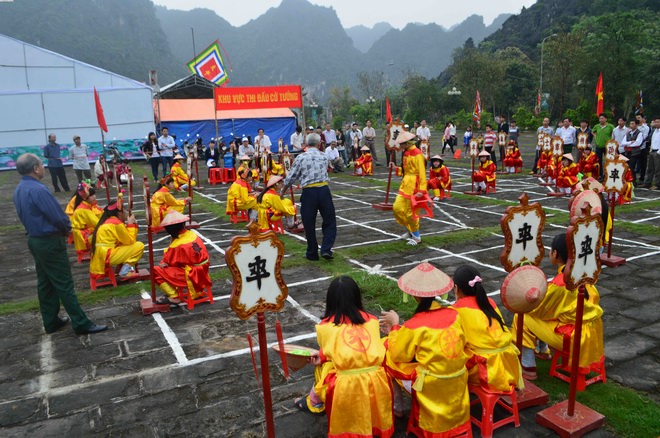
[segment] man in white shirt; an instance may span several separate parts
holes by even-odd
[[[644,182],[646,173],[648,157],[648,148],[650,145],[651,140],[650,137],[650,129],[646,122],[646,117],[642,114],[636,115],[638,127],[643,136],[643,141],[641,147],[641,155],[639,160],[637,163],[637,167],[634,171],[640,174],[640,180]]]
[[[657,190],[660,183],[660,117],[656,117],[652,123],[653,129],[650,133],[651,139],[649,155],[647,168],[644,183],[644,184],[639,187],[648,187],[652,190]]]
[[[370,120],[366,120],[366,125],[363,129],[362,135],[365,146],[369,147],[373,160],[373,162],[378,166],[382,165],[378,161],[375,145],[376,130],[372,127],[372,123]]]
[[[248,138],[247,137],[243,137],[242,139],[242,143],[239,147],[238,155],[241,157],[245,155],[249,156],[251,158],[254,156],[255,150],[253,146],[249,144]]]
[[[333,172],[343,172],[343,159],[341,158],[337,149],[337,140],[332,140],[328,148],[326,148],[325,153],[328,159],[330,167],[331,167]]]
[[[295,133],[291,135],[290,140],[291,149],[293,154],[298,154],[304,151],[303,142],[304,144],[304,136],[302,133],[302,126],[298,125]]]
[[[169,131],[167,127],[163,127],[161,130],[161,135],[158,139],[158,145],[160,149],[160,153],[162,161],[163,173],[166,174],[171,167],[173,162],[173,152],[176,147],[175,141],[173,137],[169,135]]]
[[[322,134],[325,142],[328,145],[334,141],[336,143],[337,139],[335,131],[331,129],[331,127],[330,123],[326,123],[325,125],[325,129]]]
[[[346,137],[347,145],[349,148],[349,152],[351,157],[351,161],[355,161],[361,154],[360,150],[362,138],[362,132],[358,129],[358,125],[355,121],[352,125],[351,130],[346,133]]]
[[[619,153],[623,153],[625,148],[621,145],[626,139],[629,129],[625,125],[625,120],[623,117],[619,117],[617,127],[615,127],[612,133],[612,138],[618,142],[619,146]]]
[[[81,144],[80,136],[74,135],[73,139],[74,145],[69,150],[69,156],[73,163],[73,168],[77,176],[79,185],[82,182],[84,173],[85,179],[91,179],[91,172],[89,162],[89,152],[87,144]]]
[[[431,135],[430,134],[430,130],[427,126],[427,124],[426,120],[422,120],[421,122],[421,126],[418,127],[415,132],[419,140],[429,140]]]
[[[258,129],[258,134],[254,142],[256,150],[258,144],[258,149],[259,155],[262,155],[267,149],[269,152],[273,152],[271,149],[272,144],[269,137],[264,134],[263,128]]]
[[[643,136],[641,132],[638,128],[637,121],[636,119],[631,119],[629,123],[630,129],[625,139],[621,144],[624,148],[624,154],[629,160],[629,168],[633,178],[633,186],[637,186],[637,179],[635,169],[641,155],[641,146],[643,143]]]
[[[564,142],[563,149],[564,154],[573,154],[573,149],[576,143],[576,129],[572,126],[570,118],[567,117],[563,119],[563,126],[557,129],[556,134],[561,137]]]

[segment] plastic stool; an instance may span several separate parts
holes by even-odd
[[[551,377],[556,377],[566,382],[570,383],[571,374],[571,368],[569,362],[569,356],[571,340],[573,329],[563,331],[563,339],[564,351],[558,350],[554,350],[552,361],[549,373]],[[599,361],[591,364],[587,369],[583,368],[579,368],[579,372],[577,378],[577,391],[584,391],[588,385],[602,381],[604,384],[607,381],[604,362],[604,356],[601,356]],[[591,372],[598,374],[588,380],[585,376]]]
[[[92,291],[96,290],[98,286],[104,286],[108,285],[117,286],[116,276],[113,267],[106,262],[105,271],[104,277],[95,277],[95,274],[90,273],[90,287]],[[107,278],[107,280],[103,280],[103,278]]]
[[[77,258],[77,263],[81,265],[83,261],[89,261],[90,259],[90,250],[76,250]]]
[[[187,287],[177,287],[176,289],[179,299],[180,299],[187,304],[187,308],[190,310],[194,309],[194,305],[209,301],[209,305],[214,303],[211,286],[207,286],[204,290],[199,292],[200,297],[193,299],[190,295]]]
[[[213,185],[215,185],[223,182],[222,179],[222,169],[220,168],[212,168],[210,169],[209,170],[209,183]]]
[[[275,233],[284,234],[284,229],[281,219],[274,221],[268,220],[270,230],[274,231]]]
[[[469,392],[476,395],[479,398],[474,400],[470,403],[471,406],[480,403],[482,407],[481,421],[471,415],[471,422],[481,428],[481,436],[485,438],[491,438],[493,434],[493,430],[510,423],[514,423],[515,428],[520,426],[518,407],[515,388],[513,386],[510,391],[505,393],[497,392],[490,392],[485,390],[480,386],[472,385],[468,385]],[[493,422],[493,412],[496,405],[500,406],[512,414],[497,422]],[[510,397],[511,403],[511,407],[503,402],[501,398],[505,396]]]
[[[433,217],[432,201],[428,194],[424,194],[421,198],[417,198],[414,194],[411,198],[411,207],[413,214],[413,219],[418,219],[424,217]]]
[[[246,222],[248,221],[247,212],[244,210],[239,210],[233,213],[229,213],[230,215],[230,219],[231,223],[236,224],[242,222]]]
[[[222,182],[225,183],[231,183],[235,181],[236,179],[236,171],[233,167],[229,168],[224,168],[220,169],[222,170]]]
[[[490,182],[486,182],[486,189],[485,193],[496,193],[496,180],[494,180]]]

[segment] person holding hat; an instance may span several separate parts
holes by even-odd
[[[296,208],[290,199],[286,198],[282,199],[278,193],[283,177],[279,175],[271,175],[266,186],[256,198],[258,209],[258,222],[260,231],[265,232],[270,230],[269,221],[276,221],[286,217],[287,228],[291,229],[295,227],[293,218],[296,213]]]
[[[255,153],[255,149],[253,145],[249,144],[248,138],[244,136],[241,141],[241,145],[239,147],[238,152],[239,156],[243,157],[247,155],[251,158],[253,157]]]
[[[176,288],[187,288],[192,299],[199,298],[200,292],[213,285],[208,272],[210,259],[207,249],[200,237],[192,231],[185,228],[188,217],[176,211],[170,211],[162,221],[162,225],[172,238],[170,245],[165,251],[163,258],[159,264],[154,267],[154,280],[165,295],[157,300],[156,304],[180,304]]]
[[[120,196],[116,201],[112,201],[106,207],[94,230],[91,241],[90,275],[99,279],[106,278],[106,262],[112,267],[122,265],[118,276],[125,278],[135,274],[135,266],[142,257],[144,250],[144,244],[137,240],[138,226],[134,214],[127,218],[123,210],[123,200]]]
[[[517,167],[523,168],[523,161],[518,147],[518,143],[511,139],[508,143],[505,157],[503,161],[508,173],[515,173]]]
[[[452,186],[449,170],[444,164],[444,159],[439,155],[434,155],[431,159],[431,167],[429,171],[428,188],[434,190],[434,201],[440,201],[440,190],[451,190]]]
[[[187,190],[190,183],[195,188],[196,182],[193,177],[190,180],[187,174],[182,167],[182,163],[185,159],[182,155],[176,154],[173,158],[174,163],[171,168],[171,175],[174,182],[174,186],[175,190]]]
[[[94,189],[83,182],[78,185],[75,198],[74,211],[71,218],[72,226],[72,231],[74,247],[77,253],[81,253],[90,250],[90,239],[99,220],[104,211],[98,207]]]
[[[295,399],[295,405],[301,410],[319,414],[327,410],[328,422],[328,437],[372,437],[390,438],[394,432],[394,423],[392,413],[392,389],[390,380],[383,365],[386,353],[385,347],[381,339],[378,319],[364,310],[359,286],[351,277],[341,276],[332,281],[327,291],[325,315],[316,328],[319,351],[310,358],[309,362],[315,365],[315,384],[308,396]]]
[[[521,357],[523,377],[528,380],[535,380],[537,376],[534,348],[537,339],[546,343],[555,350],[572,350],[578,291],[566,289],[563,273],[568,257],[567,239],[565,232],[555,236],[552,241],[549,256],[550,261],[554,266],[558,266],[558,273],[549,283],[545,297],[539,306],[525,315],[523,322],[522,348]],[[584,307],[579,364],[581,372],[589,369],[591,364],[600,361],[604,353],[602,318],[603,311],[599,304],[600,296],[595,286],[587,285],[587,296],[584,303]],[[564,333],[571,333],[570,346],[564,346]],[[518,318],[516,313],[511,331],[515,337]],[[569,367],[572,356],[572,352],[568,355],[569,361]]]
[[[253,179],[253,171],[246,167],[239,168],[238,177],[228,189],[227,197],[226,214],[234,214],[240,211],[247,211],[250,219],[252,221],[257,219],[257,212],[253,211],[257,205],[257,201],[253,190],[251,186],[251,182]]]
[[[87,144],[82,144],[79,135],[74,135],[73,137],[74,145],[69,148],[69,157],[73,162],[73,168],[76,174],[79,185],[83,180],[83,174],[85,179],[91,179],[91,172],[89,162],[89,150]]]
[[[394,311],[381,312],[381,327],[388,333],[387,342],[386,367],[391,376],[401,382],[403,387],[412,397],[412,406],[407,431],[419,437],[452,437],[467,434],[471,431],[467,364],[469,357],[465,351],[466,343],[461,316],[456,310],[440,303],[435,299],[451,291],[455,284],[451,278],[428,262],[424,262],[402,276],[398,281],[399,288],[405,293],[414,297],[418,304],[414,314],[410,320],[401,325],[399,317]],[[402,416],[403,401],[399,384],[394,384],[394,415]]]
[[[482,280],[477,269],[469,265],[461,265],[455,271],[453,277],[456,302],[452,307],[457,311],[461,318],[466,339],[466,353],[472,356],[466,365],[469,370],[468,383],[472,385],[481,386],[484,390],[494,392],[509,392],[512,387],[521,390],[524,386],[519,358],[519,352],[514,343],[512,335],[506,326],[496,303],[486,295]]]
[[[207,168],[209,169],[208,173],[210,176],[210,169],[219,167],[219,163],[224,159],[223,155],[226,148],[223,142],[222,148],[217,145],[215,140],[210,140],[207,148],[206,148],[204,157],[206,162]]]
[[[355,167],[355,172],[359,175],[366,176],[373,175],[373,161],[370,149],[367,145],[360,148],[361,152],[362,152],[360,157],[356,159],[354,163]]]
[[[183,199],[177,199],[170,193],[174,188],[174,180],[171,175],[168,174],[160,180],[158,188],[151,198],[152,226],[153,227],[159,226],[162,220],[169,211],[174,210],[182,213],[184,209],[185,205],[189,204],[192,200],[189,196]]]
[[[427,194],[426,165],[424,157],[420,149],[417,148],[415,141],[416,136],[408,131],[405,131],[399,134],[395,142],[401,145],[404,151],[402,155],[402,167],[396,167],[396,172],[397,176],[403,176],[396,199],[393,205],[393,213],[396,221],[407,229],[406,233],[401,237],[408,239],[408,244],[412,245],[416,245],[421,242],[421,238],[419,230],[419,219],[413,216],[412,205],[411,201],[412,197],[420,198]],[[390,167],[395,169],[395,164],[391,162]]]
[[[574,161],[572,153],[566,153],[562,156],[561,165],[557,178],[557,186],[559,190],[569,196],[578,182],[578,176],[577,178],[578,169]]]
[[[593,152],[591,144],[587,144],[587,145],[581,155],[578,165],[578,171],[586,178],[600,175],[600,166],[597,154]]]
[[[489,151],[484,150],[478,154],[479,162],[478,169],[474,173],[474,179],[480,192],[486,191],[487,185],[496,181],[496,165],[491,159],[492,155]]]

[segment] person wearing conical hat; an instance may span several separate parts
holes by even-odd
[[[556,178],[556,171],[555,160],[551,149],[540,151],[539,158],[537,161],[537,170],[543,177],[548,179],[547,182],[553,184]]]
[[[617,159],[624,162],[626,165],[626,170],[623,176],[624,188],[622,197],[617,193],[615,193],[615,199],[619,205],[626,204],[630,203],[633,196],[633,177],[632,173],[627,165],[629,160],[627,157],[621,154],[617,156]]]
[[[363,176],[373,175],[373,161],[370,149],[367,145],[360,148],[361,152],[361,156],[355,160],[354,164],[356,173]]]
[[[492,392],[509,392],[511,388],[522,389],[524,385],[520,363],[518,356],[519,352],[514,343],[512,334],[506,326],[496,303],[486,295],[482,280],[477,269],[469,265],[462,265],[457,268],[453,276],[456,301],[452,307],[457,310],[461,317],[466,339],[466,350],[468,355],[472,355],[467,364],[469,370],[468,383],[472,385],[481,386],[484,390]]]
[[[245,167],[241,167],[239,170],[238,177],[228,189],[227,197],[226,214],[233,214],[239,211],[247,211],[251,220],[257,220],[257,215],[256,210],[252,211],[258,205],[250,182],[253,180],[253,171]]]
[[[239,157],[239,159],[240,163],[237,172],[237,174],[241,173],[244,169],[251,169],[250,165],[252,158],[247,155],[243,155]]]
[[[190,180],[187,174],[182,167],[182,163],[185,159],[182,155],[176,154],[173,158],[174,163],[171,168],[171,175],[174,181],[174,186],[175,190],[187,190],[190,183],[195,188],[196,182],[193,177]]]
[[[590,143],[585,148],[580,157],[578,165],[578,172],[583,174],[584,178],[589,178],[595,175],[596,176],[600,175],[600,166],[597,154],[593,152]]]
[[[268,159],[268,169],[266,177],[266,181],[270,180],[271,176],[284,176],[284,167],[273,160],[274,154],[269,152],[264,155],[263,159]]]
[[[192,231],[185,228],[188,217],[176,211],[170,211],[162,222],[165,230],[172,238],[170,245],[165,251],[163,258],[158,265],[154,267],[154,280],[165,296],[159,298],[156,302],[160,304],[180,304],[176,288],[187,288],[192,299],[198,298],[201,292],[213,285],[208,272],[210,261],[207,249],[200,237]]]
[[[523,162],[518,146],[517,142],[513,140],[510,140],[507,146],[507,149],[505,157],[503,161],[508,173],[515,173],[517,167],[522,168]]]
[[[76,194],[75,209],[71,219],[74,248],[78,254],[88,251],[90,248],[90,239],[99,220],[103,213],[102,209],[98,207],[94,188],[83,182],[78,185]]]
[[[120,196],[116,201],[112,201],[105,207],[91,238],[90,276],[100,279],[105,278],[106,263],[112,266],[122,265],[119,273],[120,277],[128,277],[135,274],[135,266],[142,257],[144,250],[144,244],[137,240],[138,226],[134,215],[126,216],[123,209],[123,200]]]
[[[154,227],[159,226],[162,220],[170,210],[174,210],[182,213],[185,206],[191,202],[191,198],[187,197],[183,199],[177,199],[170,193],[174,188],[174,180],[171,175],[167,174],[160,180],[158,188],[151,198],[152,226]]]
[[[567,153],[562,156],[561,165],[557,178],[557,186],[559,190],[569,196],[576,185],[578,182],[577,172],[578,174],[578,168],[574,161],[573,155],[571,153]]]
[[[282,199],[278,193],[281,188],[283,177],[278,175],[272,175],[269,179],[265,187],[257,197],[258,217],[259,228],[262,233],[270,230],[269,221],[276,221],[285,218],[287,228],[294,228],[293,218],[296,213],[296,208],[290,199],[286,198]]]
[[[419,218],[415,218],[413,214],[411,201],[412,197],[421,198],[427,193],[426,162],[420,149],[416,147],[415,139],[416,135],[406,131],[399,134],[395,142],[401,145],[404,151],[402,157],[402,167],[396,167],[396,172],[397,176],[403,176],[396,199],[393,205],[393,213],[396,221],[407,229],[403,237],[407,239],[409,244],[416,245],[421,242]],[[395,169],[395,164],[391,162],[390,167]]]
[[[444,164],[444,159],[439,155],[435,155],[430,159],[431,163],[431,167],[429,171],[428,188],[433,189],[434,195],[434,201],[440,200],[441,190],[451,190],[452,186],[449,170]]]
[[[485,150],[478,154],[479,162],[478,169],[474,173],[474,179],[480,192],[486,190],[488,184],[494,182],[496,179],[496,164],[491,160],[492,154]]]
[[[399,383],[413,397],[407,432],[419,437],[445,437],[461,436],[470,432],[470,404],[468,392],[468,374],[466,365],[470,357],[465,353],[466,341],[461,317],[456,310],[439,303],[436,299],[454,288],[454,280],[428,262],[424,262],[402,276],[398,281],[399,288],[405,293],[414,297],[418,304],[413,316],[402,325],[395,311],[385,311],[380,315],[381,327],[388,333],[387,344],[386,365],[389,373],[398,383],[393,385],[395,415],[403,416],[403,402]]]

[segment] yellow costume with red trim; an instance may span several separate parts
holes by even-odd
[[[86,251],[90,249],[92,235],[101,215],[103,214],[103,210],[99,208],[97,204],[90,204],[85,200],[78,205],[73,214],[71,220],[72,231],[74,246],[76,251]]]
[[[371,153],[367,152],[368,151],[363,151],[361,156],[355,160],[355,169],[362,169],[362,175],[373,175],[373,159]]]
[[[175,190],[179,190],[184,184],[189,184],[190,180],[187,174],[183,169],[181,165],[180,161],[177,160],[171,167],[171,177],[173,178]],[[196,181],[192,180],[190,186],[191,184],[193,188],[196,185]]]
[[[429,171],[428,185],[428,189],[433,189],[435,197],[440,197],[440,189],[447,190],[451,190],[452,186],[452,183],[449,170],[443,163],[438,167],[431,167]]]
[[[561,166],[557,179],[557,187],[562,188],[571,188],[575,186],[578,182],[577,174],[578,170],[577,165],[572,162],[567,166]]]
[[[206,247],[197,234],[190,230],[183,230],[171,243],[165,252],[161,263],[168,265],[164,267],[159,265],[154,266],[154,280],[168,297],[177,299],[178,295],[173,288],[180,287],[186,287],[193,298],[200,292],[213,284],[208,273],[210,260]]]
[[[324,403],[328,418],[328,438],[357,438],[377,436],[384,438],[390,438],[394,431],[392,395],[391,383],[384,366],[386,349],[380,338],[379,320],[374,316],[361,311],[366,322],[361,325],[355,325],[348,322],[335,325],[331,316],[321,321],[316,327],[320,358],[324,363],[315,370],[316,381],[314,391]]]
[[[488,183],[492,182],[496,180],[496,172],[497,168],[495,164],[489,158],[484,162],[480,162],[478,168],[475,172],[474,177],[474,182],[483,182]]]
[[[75,194],[68,203],[65,209],[65,214],[70,218],[68,219],[72,219],[75,210],[75,206],[76,196]]]
[[[393,211],[395,220],[401,225],[411,232],[415,232],[419,230],[419,219],[413,218],[413,214],[411,206],[411,198],[418,192],[425,194],[427,193],[426,164],[423,154],[413,143],[405,151],[402,158],[402,166],[396,168],[397,177],[403,175],[402,181],[399,188],[398,194],[393,205]]]
[[[563,333],[571,333],[569,363],[572,359],[573,333],[578,295],[577,290],[570,291],[566,289],[563,272],[565,266],[561,266],[556,277],[548,285],[546,295],[540,306],[525,315],[523,326],[523,346],[534,350],[537,339],[544,341],[555,350],[568,350],[569,346],[564,346]],[[592,363],[598,362],[604,354],[604,348],[602,322],[603,311],[599,305],[599,294],[594,285],[586,285],[589,299],[584,301],[583,325],[582,329],[579,367],[586,371]],[[512,332],[516,334],[517,314],[512,327]]]
[[[388,337],[387,365],[389,373],[395,378],[415,381],[411,388],[412,406],[407,431],[418,437],[441,438],[458,436],[471,430],[469,397],[467,384],[468,376],[466,365],[469,358],[465,351],[466,341],[461,318],[454,308],[442,308],[439,304],[434,302],[429,311],[417,313],[402,326],[394,326]]]
[[[289,198],[282,199],[274,189],[269,189],[264,195],[260,204],[258,204],[258,223],[260,231],[263,232],[270,230],[269,221],[276,221],[280,219],[284,216],[294,216],[296,213],[296,208]]]
[[[505,167],[522,167],[523,163],[519,149],[515,147],[511,148],[511,149],[507,148],[506,156],[503,160]]]
[[[270,163],[269,164],[269,168],[267,174],[266,180],[267,182],[270,178],[270,177],[274,175],[278,176],[284,176],[284,170],[283,166],[277,163],[273,160],[271,159]]]
[[[617,202],[620,206],[625,203],[630,203],[632,198],[632,193],[633,185],[632,183],[633,179],[631,171],[627,168],[623,176],[624,183],[623,190],[623,196],[617,196]]]
[[[490,327],[487,315],[480,309],[474,296],[467,296],[459,299],[452,307],[460,314],[466,339],[466,351],[468,355],[473,355],[467,363],[469,371],[468,383],[472,385],[479,385],[485,390],[495,392],[509,392],[512,386],[519,389],[524,387],[520,362],[518,357],[519,352],[514,343],[512,335],[507,327],[502,328],[498,322],[491,318]],[[490,303],[500,317],[502,316],[495,302],[489,298]]]
[[[578,171],[584,175],[584,178],[592,177],[595,175],[597,178],[599,175],[599,168],[600,170],[597,154],[592,151],[586,156],[583,154],[580,158],[578,165]]]
[[[256,198],[250,195],[251,189],[247,181],[239,177],[230,187],[228,191],[227,197],[226,214],[230,214],[235,213],[240,210],[247,210],[255,208],[257,204]]]
[[[97,228],[95,247],[90,262],[90,274],[99,278],[105,277],[105,269],[106,265],[115,266],[123,264],[129,264],[133,266],[140,260],[144,251],[144,244],[137,240],[138,227],[137,224],[130,224],[127,226],[119,219],[115,217],[110,217],[101,225]]]
[[[161,222],[168,212],[173,210],[183,214],[185,204],[185,200],[180,200],[171,195],[167,187],[163,186],[155,192],[151,198],[152,226],[159,226]]]

